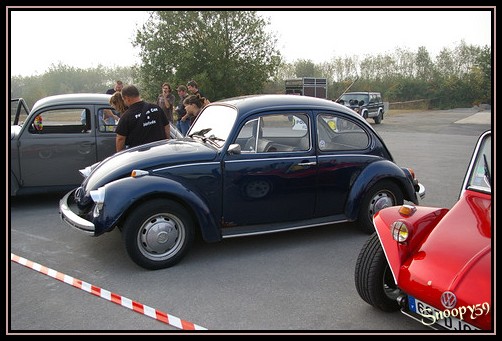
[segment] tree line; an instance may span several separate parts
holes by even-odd
[[[276,46],[277,40],[274,34],[264,31],[270,21],[254,11],[151,11],[150,18],[135,34],[133,45],[140,48],[140,63],[129,67],[119,67],[109,68],[102,65],[85,70],[62,64],[53,65],[42,75],[22,77],[16,76],[11,77],[10,92],[11,98],[23,97],[31,107],[38,99],[55,94],[93,92],[104,93],[118,78],[126,84],[136,84],[140,89],[144,100],[155,102],[163,82],[169,82],[173,88],[192,79],[196,80],[210,101],[241,95],[268,93],[285,93],[284,81],[291,78],[310,77],[327,78],[327,98],[335,100],[357,78],[350,91],[380,91],[386,102],[400,102],[418,100],[427,100],[431,108],[444,109],[469,106],[492,102],[492,47],[469,45],[462,41],[452,48],[446,47],[433,59],[425,47],[420,47],[415,51],[398,48],[391,53],[344,57],[333,57],[326,62],[314,63],[309,60],[298,60],[287,64]]]

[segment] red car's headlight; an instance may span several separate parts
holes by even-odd
[[[390,231],[392,235],[393,239],[400,243],[404,243],[408,238],[409,236],[409,230],[405,223],[401,221],[396,221],[392,223]]]
[[[410,236],[410,230],[404,221],[398,220],[392,223],[391,226],[390,231],[394,240],[400,243],[406,242]],[[413,215],[417,210],[415,206],[411,205],[402,205],[399,209],[400,214],[405,217],[409,217]]]

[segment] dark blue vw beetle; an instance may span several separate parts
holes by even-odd
[[[382,139],[366,121],[350,109],[328,100],[304,96],[284,95],[255,95],[232,98],[214,102],[205,107],[192,125],[186,137],[156,142],[125,150],[81,171],[86,177],[81,186],[66,194],[60,201],[61,218],[69,225],[93,236],[98,236],[117,227],[121,230],[128,254],[135,263],[147,269],[167,268],[179,262],[191,247],[197,230],[206,242],[216,242],[225,238],[283,231],[344,222],[355,222],[366,233],[374,232],[372,216],[382,208],[402,204],[404,200],[418,204],[419,197],[425,196],[425,189],[416,179],[413,170],[396,166]]]

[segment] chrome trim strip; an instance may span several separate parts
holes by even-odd
[[[222,239],[230,238],[247,236],[258,235],[274,233],[289,231],[320,226],[328,225],[332,224],[345,223],[350,221],[348,220],[342,220],[340,221],[334,221],[326,222],[315,224],[306,225],[289,228],[281,229],[270,230],[260,231],[245,233],[238,233],[234,234],[222,235]]]

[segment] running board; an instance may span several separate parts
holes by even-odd
[[[273,233],[308,228],[319,226],[349,222],[349,221],[345,215],[334,215],[334,216],[298,221],[292,223],[290,222],[270,224],[251,225],[226,228],[222,229],[222,238],[228,238],[246,236]]]

